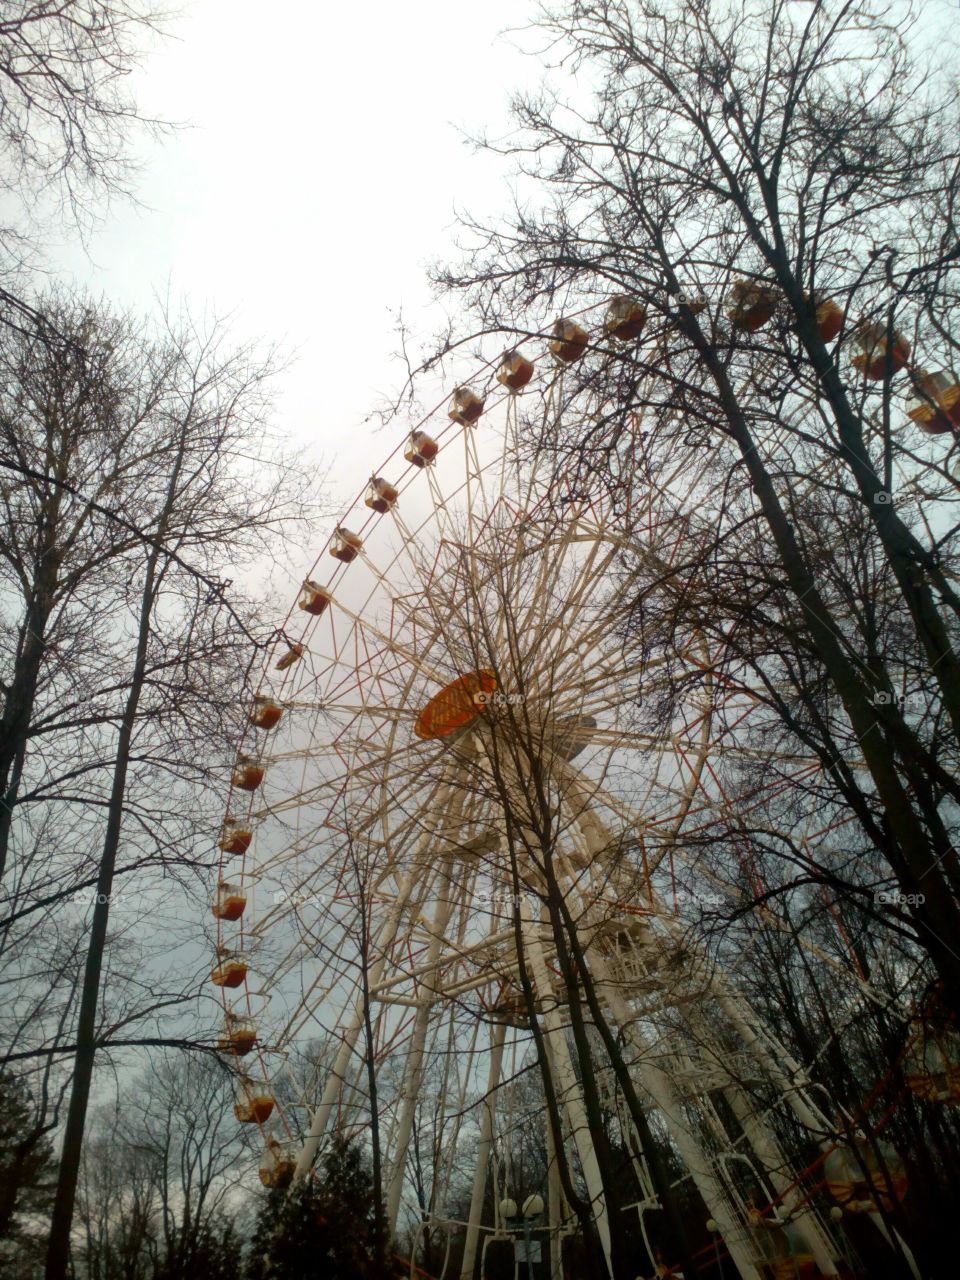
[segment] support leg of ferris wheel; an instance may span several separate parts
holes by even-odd
[[[461,1280],[472,1280],[479,1237],[484,1196],[489,1171],[489,1158],[493,1140],[496,1103],[496,1091],[499,1086],[506,1030],[506,1023],[501,1022],[494,1025],[491,1041],[490,1058],[486,1091],[483,1101],[477,1156],[461,1271]]]
[[[293,1178],[294,1185],[309,1173],[344,1080],[363,1025],[363,995],[358,995],[351,1021],[345,1030],[342,1041],[319,1103],[313,1114],[309,1131],[299,1155]],[[422,869],[415,858],[405,877],[393,906],[377,939],[378,956],[368,968],[368,984],[371,988],[380,980],[385,966],[387,951],[395,940],[404,908],[416,884],[422,875]]]
[[[547,1125],[548,1176],[548,1221],[550,1228],[549,1247],[550,1251],[549,1274],[550,1280],[563,1280],[561,1227],[564,1219],[564,1207],[557,1155],[552,1127]]]
[[[388,1229],[392,1233],[396,1228],[406,1167],[406,1156],[411,1136],[415,1110],[423,1076],[424,1057],[427,1033],[436,997],[435,989],[428,988],[419,1003],[401,1090],[403,1105],[393,1145],[392,1156],[393,1165],[387,1190],[386,1199]],[[453,881],[454,867],[452,857],[444,859],[444,873],[431,928],[431,935],[426,961],[428,976],[437,965],[455,900]]]
[[[711,984],[719,1004],[730,1020],[748,1051],[803,1125],[823,1150],[829,1150],[832,1145],[829,1140],[830,1122],[805,1097],[798,1081],[790,1079],[777,1057],[753,1026],[752,1011],[715,976]],[[836,1275],[837,1248],[814,1213],[806,1211],[797,1220],[803,1235],[822,1272],[827,1275]],[[773,1138],[758,1133],[756,1119],[748,1120],[741,1117],[737,1109],[745,1104],[731,1096],[730,1100],[749,1142],[769,1171],[774,1182],[773,1171],[783,1167],[783,1159]],[[798,1064],[790,1064],[792,1070],[799,1071]],[[747,1112],[752,1111],[746,1102]],[[769,1153],[763,1149],[770,1146]]]
[[[521,897],[521,920],[525,955],[531,966],[534,991],[545,1006],[542,1018],[545,1028],[544,1039],[558,1099],[562,1103],[577,1149],[609,1275],[613,1275],[611,1256],[611,1240],[608,1214],[597,1156],[593,1145],[580,1089],[570,1058],[561,1018],[539,936],[539,927],[530,910],[526,895]]]
[[[772,1131],[756,1114],[747,1096],[739,1086],[733,1085],[724,1091],[731,1108],[747,1139],[792,1221],[796,1223],[823,1276],[834,1276],[838,1274],[836,1263],[838,1258],[836,1246],[813,1210],[801,1204],[799,1190],[787,1171],[788,1165]]]
[[[725,1188],[716,1174],[709,1157],[684,1119],[680,1099],[669,1077],[651,1061],[650,1046],[638,1029],[635,1017],[600,956],[591,962],[605,991],[607,1001],[616,1022],[636,1049],[640,1060],[636,1069],[643,1085],[662,1112],[683,1159],[711,1215],[717,1223],[729,1253],[743,1280],[760,1280],[760,1275],[754,1262],[752,1241],[733,1209]],[[595,856],[610,847],[610,834],[591,808],[586,789],[570,776],[568,785],[578,804],[577,824],[588,848]]]
[[[661,1112],[683,1161],[718,1227],[729,1255],[743,1280],[762,1280],[754,1260],[752,1242],[745,1227],[735,1215],[725,1189],[716,1174],[711,1161],[684,1118],[680,1098],[667,1074],[652,1061],[651,1046],[640,1031],[636,1019],[612,978],[607,975],[605,963],[598,957],[595,963],[598,970],[597,979],[601,982],[614,1019],[636,1051],[639,1058],[632,1069]]]
[[[915,1280],[923,1280],[912,1252],[896,1228],[888,1228],[879,1212],[871,1212],[866,1215],[879,1231],[891,1248],[897,1249],[891,1236],[892,1231]]]
[[[800,1122],[825,1151],[832,1145],[829,1138],[834,1126],[805,1096],[799,1081],[790,1079],[781,1064],[788,1056],[784,1053],[780,1062],[753,1025],[755,1020],[745,1001],[731,992],[715,975],[711,985],[720,1007],[726,1015],[749,1052],[765,1074],[777,1088]],[[799,1074],[798,1064],[788,1062],[789,1068]]]
[[[780,1171],[787,1167],[771,1134],[758,1122],[746,1100],[741,1098],[744,1105],[744,1132],[778,1192],[783,1194],[790,1185],[790,1178]],[[836,1275],[835,1248],[831,1239],[812,1212],[806,1211],[798,1219],[805,1239],[823,1274]],[[824,1132],[805,1101],[790,1085],[771,1054],[764,1053],[760,1064],[765,1073],[791,1103],[799,1119],[815,1134]],[[578,825],[591,851],[597,853],[609,846],[610,834],[591,811],[583,790],[573,781],[572,789],[580,802]],[[763,1046],[758,1036],[746,1037],[747,1022],[737,1009],[734,997],[725,991],[723,1007],[734,1022],[742,1038],[755,1055]],[[721,1224],[721,1216],[714,1212],[713,1217]],[[791,1201],[796,1200],[796,1194],[786,1197]],[[695,1141],[691,1132],[690,1140]]]
[[[741,1041],[764,1075],[777,1089],[803,1126],[825,1152],[832,1147],[833,1126],[829,1119],[813,1104],[802,1088],[804,1083],[802,1068],[790,1056],[783,1046],[777,1045],[777,1053],[772,1052],[769,1032],[760,1033],[758,1020],[746,1000],[720,976],[714,973],[709,978],[707,989],[729,1020]],[[584,825],[585,813],[580,819],[580,825],[593,848],[610,839],[604,828],[593,818],[593,828]],[[661,917],[661,923],[678,941],[681,935],[680,926],[668,918]]]

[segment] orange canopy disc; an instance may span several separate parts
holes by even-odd
[[[427,740],[443,738],[470,724],[482,710],[485,698],[496,690],[497,684],[494,672],[487,668],[461,676],[436,694],[419,713],[413,730],[419,738]]]

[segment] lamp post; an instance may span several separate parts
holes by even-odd
[[[500,1211],[509,1232],[522,1231],[524,1238],[528,1280],[534,1280],[533,1262],[531,1256],[531,1230],[544,1211],[544,1200],[538,1193],[526,1197],[519,1212],[515,1201],[511,1198],[505,1198],[500,1203]]]

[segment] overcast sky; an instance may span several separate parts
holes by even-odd
[[[192,309],[231,313],[237,336],[262,335],[299,351],[295,366],[283,376],[282,422],[292,441],[316,444],[330,459],[346,431],[364,452],[342,451],[337,488],[352,494],[393,440],[356,434],[377,396],[399,383],[402,367],[389,359],[396,345],[391,312],[400,307],[424,334],[433,329],[423,265],[452,252],[455,205],[494,212],[508,204],[505,164],[466,147],[459,130],[504,129],[510,90],[537,81],[541,67],[497,33],[527,20],[530,0],[490,0],[470,5],[451,0],[416,0],[404,6],[377,0],[362,6],[321,5],[301,0],[268,10],[259,0],[185,0],[183,12],[138,79],[137,95],[143,110],[191,126],[142,149],[139,211],[118,203],[84,253],[75,245],[64,245],[54,264],[115,302],[149,309],[155,291],[189,299]]]
[[[289,440],[337,462],[334,488],[346,501],[403,434],[363,425],[365,416],[403,381],[392,314],[402,307],[408,324],[426,338],[443,318],[431,307],[424,265],[454,255],[455,207],[490,214],[509,208],[508,161],[476,152],[464,142],[463,132],[507,130],[510,91],[538,83],[543,62],[518,48],[543,49],[543,37],[520,30],[532,19],[536,0],[414,0],[406,5],[374,0],[360,7],[292,0],[269,11],[260,0],[182,0],[182,11],[136,80],[141,109],[186,126],[141,149],[140,209],[118,202],[84,252],[74,241],[51,253],[51,265],[117,303],[150,309],[157,294],[186,299],[195,312],[230,314],[237,338],[262,337],[298,354],[281,381],[281,425]],[[954,0],[929,0],[925,15],[932,35],[955,10]]]

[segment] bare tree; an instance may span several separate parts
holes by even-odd
[[[128,1141],[121,1126],[119,1113],[112,1108],[100,1115],[98,1125],[84,1148],[78,1183],[78,1236],[80,1241],[77,1261],[89,1280],[147,1280],[154,1274],[159,1252],[160,1218],[159,1189],[151,1153]]]
[[[129,77],[161,30],[166,16],[161,10],[140,0],[31,0],[23,4],[6,1],[0,6],[0,189],[5,197],[6,210],[0,232],[0,319],[29,333],[38,318],[23,268],[30,265],[42,240],[44,218],[63,213],[72,227],[86,228],[101,213],[106,199],[128,191],[134,168],[130,147],[131,135],[142,129],[157,131],[163,124],[141,116],[127,86]]]
[[[517,338],[542,331],[557,310],[581,310],[617,293],[632,296],[645,311],[644,335],[625,344],[606,334],[566,376],[567,422],[530,443],[553,456],[574,487],[595,485],[657,485],[681,449],[695,470],[671,530],[684,539],[675,561],[639,541],[631,565],[639,615],[672,596],[676,627],[695,627],[712,608],[712,631],[731,643],[728,666],[764,695],[785,736],[800,737],[819,754],[836,810],[848,810],[905,899],[904,917],[960,1008],[960,962],[950,941],[960,933],[960,871],[950,829],[959,702],[952,504],[957,494],[940,443],[924,444],[901,423],[900,388],[933,414],[937,408],[921,370],[952,365],[955,344],[956,97],[925,53],[920,11],[909,3],[772,3],[633,3],[577,3],[544,10],[541,23],[561,60],[597,87],[591,104],[577,110],[552,92],[515,99],[518,133],[497,148],[520,158],[528,200],[519,217],[487,227],[465,221],[472,252],[462,268],[436,271],[441,286],[464,293],[484,332]],[[573,408],[587,398],[587,418]]]
[[[12,1072],[5,1072],[0,1078],[3,1100],[3,1158],[0,1167],[0,1270],[7,1272],[14,1260],[14,1254],[26,1255],[36,1264],[36,1239],[28,1224],[30,1219],[48,1207],[52,1164],[52,1149],[44,1121],[43,1108]]]
[[[155,1210],[158,1222],[155,1234],[159,1269],[170,1276],[192,1274],[203,1257],[208,1239],[231,1221],[230,1198],[236,1184],[237,1160],[242,1151],[233,1110],[234,1081],[219,1060],[168,1053],[155,1056],[124,1093],[116,1137],[122,1146],[143,1156],[149,1166],[155,1190]]]
[[[132,1040],[131,1026],[186,998],[162,988],[134,1009],[106,1015],[99,996],[122,835],[125,874],[137,873],[145,890],[147,865],[181,874],[210,862],[195,852],[199,799],[210,802],[229,759],[251,655],[268,636],[256,633],[254,603],[224,581],[223,568],[235,573],[311,512],[310,480],[268,450],[268,369],[247,351],[226,352],[221,333],[202,334],[186,322],[154,331],[100,314],[88,304],[54,306],[55,321],[31,338],[10,335],[3,463],[18,482],[4,491],[11,518],[3,550],[8,589],[20,596],[22,612],[11,635],[4,707],[5,799],[2,843],[23,839],[31,869],[25,884],[17,867],[16,903],[7,920],[7,943],[15,941],[18,922],[35,929],[40,919],[29,896],[45,899],[49,911],[88,884],[95,892],[76,1017],[66,1014],[75,1065],[53,1228],[53,1274],[62,1274],[87,1101],[97,1048]],[[44,812],[57,835],[73,827],[100,851],[78,857],[61,848],[53,864],[35,857],[37,823],[14,828],[18,812]],[[73,342],[49,337],[73,330]]]

